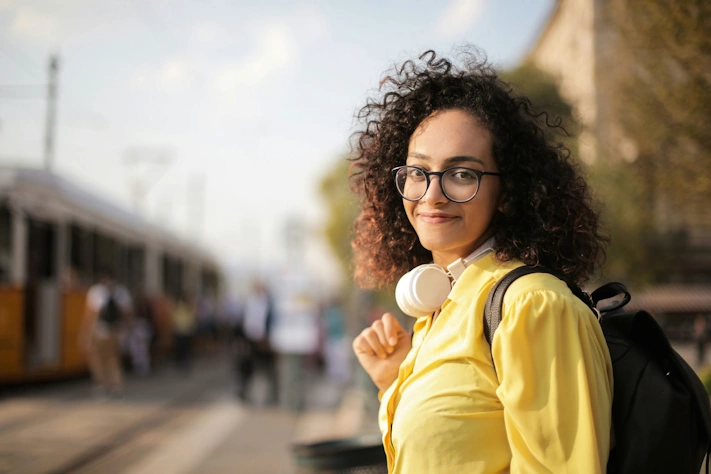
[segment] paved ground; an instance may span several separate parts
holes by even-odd
[[[174,473],[194,474],[201,473],[292,474],[295,470],[291,448],[294,443],[331,439],[378,432],[374,413],[378,401],[353,389],[343,391],[319,377],[312,377],[305,412],[297,413],[260,405],[266,391],[264,380],[257,380],[251,394],[255,404],[245,405],[235,399],[229,360],[224,354],[199,359],[189,377],[166,365],[148,378],[128,377],[126,396],[121,400],[98,400],[92,397],[88,379],[8,390],[0,393],[0,473],[14,474],[113,473],[137,474]],[[678,351],[695,366],[695,351],[692,345],[677,346]]]
[[[292,474],[295,470],[291,449],[292,443],[313,441],[353,435],[374,430],[375,424],[363,422],[363,398],[354,390],[343,391],[319,377],[312,377],[305,412],[297,413],[259,405],[266,388],[263,380],[258,379],[252,391],[253,404],[247,405],[236,401],[229,362],[226,356],[217,355],[198,360],[189,377],[167,366],[148,378],[128,377],[125,397],[120,400],[99,400],[92,397],[88,379],[29,388],[25,387],[3,392],[0,399],[0,473],[25,474],[98,473],[270,473]]]

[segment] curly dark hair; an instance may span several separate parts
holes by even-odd
[[[422,246],[406,214],[390,173],[391,168],[405,164],[410,137],[421,122],[435,111],[461,110],[471,114],[492,134],[493,155],[503,179],[504,202],[494,221],[495,257],[502,262],[518,259],[528,265],[543,265],[561,272],[579,284],[584,283],[604,261],[607,238],[600,229],[589,188],[577,163],[570,158],[570,151],[560,142],[561,133],[568,135],[559,119],[551,120],[547,113],[536,110],[528,99],[514,94],[511,86],[502,80],[478,48],[466,48],[459,54],[462,66],[439,56],[431,50],[388,71],[380,84],[378,97],[369,99],[355,117],[364,125],[353,135],[354,151],[351,168],[351,188],[362,196],[362,209],[355,223],[355,235],[352,241],[356,280],[364,287],[383,287],[395,283],[400,276],[418,265],[432,261],[432,253]]]

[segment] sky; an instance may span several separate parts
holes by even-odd
[[[503,68],[514,67],[534,43],[554,4],[554,0],[446,0],[442,1],[370,0],[359,1],[113,0],[0,0],[0,164],[42,168],[46,113],[45,88],[50,54],[59,54],[56,147],[52,171],[207,247],[227,266],[262,270],[285,260],[285,221],[301,222],[309,236],[303,264],[330,280],[337,269],[319,231],[327,211],[318,191],[319,181],[348,150],[348,137],[355,129],[354,114],[375,90],[383,73],[394,64],[431,48],[446,53],[465,41],[483,48],[492,62]]]

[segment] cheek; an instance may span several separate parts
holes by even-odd
[[[497,183],[489,183],[492,184],[481,196],[482,200],[482,204],[493,213],[500,209],[503,203],[503,188],[500,183],[496,182]],[[478,195],[475,199],[479,199]]]
[[[409,201],[403,199],[403,206],[406,213],[409,221],[414,227],[413,217],[414,213],[414,209],[417,203]]]
[[[491,223],[499,205],[498,196],[481,196],[477,195],[476,199],[466,204],[468,205],[464,212],[467,217],[468,225],[479,229],[488,227]],[[477,201],[479,198],[483,198],[481,200]]]

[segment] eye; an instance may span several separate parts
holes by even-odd
[[[477,174],[472,170],[465,168],[457,168],[452,170],[448,174],[451,176],[452,180],[458,184],[468,184],[475,183],[478,179]]]
[[[419,181],[427,179],[426,178],[426,176],[423,170],[419,168],[415,167],[408,167],[407,170],[407,175],[408,179]]]

